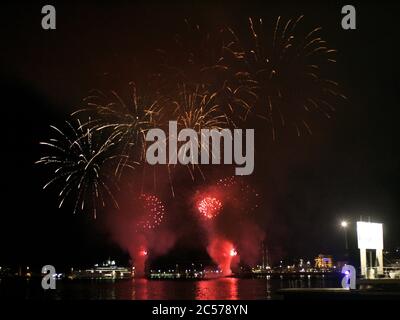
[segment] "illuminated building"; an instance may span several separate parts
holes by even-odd
[[[319,254],[314,260],[315,260],[315,268],[322,269],[329,269],[333,267],[333,261],[332,256],[328,255]]]

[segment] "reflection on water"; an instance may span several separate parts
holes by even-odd
[[[131,299],[134,300],[148,300],[148,280],[146,279],[135,279],[137,280],[132,280],[133,284],[132,285],[131,294],[132,292]]]
[[[198,281],[196,284],[196,294],[195,299],[200,300],[234,300],[239,299],[238,294],[238,283],[239,279],[235,278],[221,278],[217,279]]]
[[[280,299],[276,291],[282,288],[303,288],[340,287],[340,278],[329,278],[315,277],[313,278],[289,279],[258,279],[224,278],[205,280],[151,280],[143,279],[107,280],[67,280],[57,281],[57,289],[44,291],[41,287],[40,280],[8,279],[3,279],[0,283],[0,297],[13,297],[33,299],[122,299],[126,300],[189,299],[208,300],[219,299],[224,300],[247,299]]]

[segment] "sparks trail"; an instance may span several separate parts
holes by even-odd
[[[208,95],[205,93],[200,91],[198,87],[193,91],[187,90],[187,86],[183,85],[178,99],[174,101],[175,108],[174,113],[177,119],[178,125],[182,128],[190,128],[196,131],[200,135],[202,129],[217,129],[219,130],[223,128],[228,124],[227,115],[220,109],[219,105],[215,103],[215,95]]]
[[[162,90],[168,96],[176,92],[179,96],[183,85],[190,91],[197,91],[201,90],[203,94],[213,99],[222,111],[230,117],[225,118],[230,126],[236,126],[237,119],[244,120],[251,107],[247,104],[246,98],[252,94],[238,79],[235,68],[236,61],[235,52],[230,48],[234,42],[234,35],[225,27],[206,28],[185,19],[184,31],[177,33],[172,42],[175,46],[173,53],[159,48],[158,52],[161,58],[160,71],[153,77],[158,78],[159,86]]]
[[[176,119],[178,126],[178,132],[183,129],[188,128],[195,130],[197,133],[196,142],[199,147],[198,152],[200,155],[203,144],[198,140],[201,135],[201,129],[213,129],[220,130],[228,125],[229,121],[228,117],[215,102],[215,95],[208,95],[198,87],[192,90],[183,85],[180,89],[178,97],[173,100],[173,114]],[[203,172],[200,165],[196,164],[197,159],[192,158],[191,164],[186,165],[192,180],[195,180],[195,173],[196,167],[202,178],[205,179]],[[184,155],[187,151],[186,144],[185,148],[179,149]]]
[[[50,154],[42,157],[35,163],[45,165],[53,168],[53,177],[44,185],[44,189],[52,185],[61,186],[61,190],[58,195],[59,199],[59,207],[63,206],[65,200],[69,197],[75,199],[74,214],[79,209],[83,211],[85,207],[90,207],[94,217],[96,218],[97,210],[99,201],[103,208],[106,204],[106,199],[110,199],[114,206],[118,208],[118,204],[114,196],[114,192],[117,188],[113,176],[107,173],[107,166],[113,166],[118,159],[113,152],[116,143],[109,137],[104,138],[98,134],[95,135],[90,129],[84,128],[79,120],[75,120],[76,124],[66,121],[66,129],[60,129],[52,125],[51,128],[56,135],[47,142],[41,142],[40,144],[49,148],[51,152]]]
[[[159,113],[157,125],[169,130],[165,131],[169,133],[159,142],[167,144],[171,139],[177,141],[179,132],[183,129],[192,129],[197,132],[197,136],[194,142],[198,145],[198,154],[200,154],[203,146],[199,140],[200,135],[202,129],[213,129],[220,130],[226,126],[229,121],[219,106],[215,103],[214,96],[210,96],[198,87],[193,90],[184,84],[180,86],[176,96],[163,100],[163,113]],[[205,181],[205,176],[199,164],[195,164],[199,161],[192,152],[190,162],[184,166],[193,182],[199,176]],[[174,183],[173,179],[175,175],[180,173],[174,164],[168,163],[165,167],[172,196],[175,197]],[[159,173],[155,165],[153,168],[153,185],[155,190]],[[183,148],[178,148],[180,158],[189,151],[189,145],[185,143]],[[176,133],[169,129],[171,118],[176,120],[177,127]],[[143,176],[145,176],[146,166],[143,166]]]
[[[79,110],[72,114],[80,116],[90,114],[89,120],[83,123],[83,127],[87,127],[102,134],[108,134],[110,139],[118,146],[118,151],[120,154],[120,161],[116,167],[115,175],[120,178],[125,168],[132,168],[144,161],[145,155],[146,145],[144,137],[147,131],[152,128],[159,126],[159,121],[162,110],[162,98],[155,99],[138,95],[135,83],[131,83],[131,97],[127,102],[115,91],[106,94],[98,90],[93,91],[91,95],[87,96],[84,100],[84,106]]]
[[[161,200],[157,196],[152,194],[142,193],[138,198],[140,206],[143,211],[139,220],[137,224],[138,232],[143,232],[153,230],[157,228],[162,222],[164,217],[165,212],[165,208]]]
[[[249,17],[249,28],[248,37],[251,45],[242,45],[249,41],[242,42],[235,36],[235,43],[230,47],[237,59],[243,63],[237,74],[255,99],[249,100],[248,104],[254,106],[251,110],[257,117],[267,120],[271,125],[273,140],[276,140],[277,130],[285,128],[294,129],[299,137],[303,132],[312,133],[310,122],[314,113],[330,119],[335,109],[332,102],[345,97],[340,91],[338,83],[326,77],[328,66],[336,62],[335,55],[337,51],[331,48],[327,42],[320,35],[322,28],[318,27],[310,31],[304,31],[302,24],[303,16],[285,21],[278,16],[274,27],[269,29],[265,27],[262,19],[256,20]]]
[[[332,49],[322,37],[320,27],[309,30],[303,26],[303,16],[285,21],[279,16],[272,28],[266,28],[262,20],[249,19],[248,35],[241,40],[230,27],[203,29],[186,21],[186,31],[176,37],[177,55],[171,57],[171,52],[162,51],[164,70],[156,75],[165,82],[159,86],[152,85],[148,95],[139,94],[135,84],[131,82],[131,94],[129,99],[125,99],[114,90],[107,93],[96,91],[84,99],[83,107],[72,115],[81,117],[77,125],[68,123],[67,131],[53,127],[58,136],[44,144],[51,148],[53,154],[41,158],[38,163],[55,166],[54,176],[45,187],[60,183],[60,207],[68,196],[76,199],[74,211],[91,206],[95,217],[98,202],[103,205],[108,197],[116,205],[113,194],[115,177],[119,181],[126,168],[136,168],[145,179],[147,172],[144,164],[146,147],[145,134],[151,128],[163,128],[172,117],[177,121],[179,129],[190,128],[200,133],[202,129],[220,129],[235,126],[240,120],[242,125],[258,126],[258,119],[267,120],[271,125],[272,136],[275,141],[279,130],[294,130],[299,136],[305,132],[311,134],[314,115],[322,115],[330,119],[335,110],[334,101],[345,97],[340,92],[338,83],[327,77],[329,65],[335,63],[336,50]],[[224,211],[229,206],[235,207],[237,213],[249,212],[256,207],[258,193],[240,183],[228,183],[227,180],[214,187],[222,192],[223,188],[232,192],[221,193],[224,197],[218,198],[224,205]],[[206,180],[200,165],[188,164],[187,168],[193,181],[197,172]],[[172,195],[174,196],[173,177],[173,166],[166,166]],[[154,187],[157,179],[156,166],[152,167]]]

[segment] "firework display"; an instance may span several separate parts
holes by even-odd
[[[186,21],[186,31],[176,36],[173,43],[179,53],[173,56],[166,50],[160,50],[159,70],[144,79],[152,78],[156,84],[154,90],[140,90],[137,82],[130,82],[130,95],[127,99],[115,90],[104,92],[95,89],[86,97],[78,110],[72,113],[73,122],[67,122],[66,130],[51,126],[57,136],[42,144],[52,151],[36,162],[54,168],[52,178],[44,187],[53,186],[59,188],[59,207],[70,198],[74,201],[74,210],[91,210],[95,218],[108,200],[118,209],[118,205],[114,192],[125,187],[123,181],[139,175],[141,179],[135,179],[133,185],[139,185],[128,197],[130,208],[123,218],[112,217],[116,241],[129,251],[140,274],[144,273],[148,252],[165,252],[157,238],[162,236],[169,250],[175,240],[174,231],[164,219],[170,205],[157,185],[169,184],[171,195],[175,198],[173,182],[184,179],[176,165],[165,165],[168,176],[156,183],[159,170],[154,165],[150,174],[146,166],[146,133],[153,128],[166,129],[171,121],[175,121],[179,130],[191,128],[200,136],[203,129],[258,127],[265,138],[267,130],[272,130],[272,141],[276,141],[280,130],[294,131],[298,137],[305,132],[312,133],[311,124],[317,114],[331,119],[336,101],[344,98],[338,83],[329,77],[329,65],[336,63],[335,52],[323,38],[320,26],[309,30],[303,25],[304,16],[285,21],[281,16],[270,26],[260,19],[248,18],[248,31],[238,34],[229,26],[207,29]],[[207,234],[207,251],[226,276],[231,274],[232,262],[252,261],[257,253],[242,248],[255,247],[265,237],[256,222],[256,214],[252,214],[260,205],[260,195],[244,178],[226,175],[218,180],[207,177],[208,167],[197,164],[186,164],[192,184],[199,183],[195,179],[195,169],[200,172],[203,185],[189,195],[186,191],[178,195],[190,203],[190,214],[194,209],[200,220],[200,224]],[[153,190],[147,193],[145,183],[153,180]]]
[[[159,226],[164,218],[165,210],[164,206],[157,196],[150,194],[143,193],[139,197],[139,201],[143,207],[143,211],[142,216],[137,224],[138,230],[152,230]]]
[[[112,91],[108,94],[95,90],[83,100],[84,106],[71,115],[76,116],[89,115],[89,120],[85,121],[83,126],[93,131],[109,135],[109,139],[113,141],[118,146],[121,157],[114,174],[120,177],[124,168],[132,168],[144,160],[146,144],[144,137],[146,133],[150,128],[157,127],[162,107],[160,101],[138,95],[135,83],[130,83],[131,95],[129,101],[125,101],[117,92]]]
[[[255,98],[247,103],[252,106],[250,111],[258,117],[266,120],[270,123],[273,141],[277,138],[277,130],[293,130],[299,136],[304,132],[312,133],[310,121],[315,113],[330,119],[335,109],[333,103],[346,97],[340,92],[339,84],[328,77],[329,65],[336,63],[336,50],[331,48],[326,40],[321,37],[322,27],[316,27],[310,31],[302,27],[304,16],[285,21],[281,16],[277,18],[274,26],[268,28],[262,19],[249,18],[249,39],[243,42],[235,35],[235,42],[230,48],[241,63],[237,75],[247,90]]]
[[[216,27],[202,26],[187,19],[185,19],[179,31],[174,36],[172,40],[174,50],[170,52],[162,49],[158,50],[161,59],[159,76],[162,87],[166,88],[167,94],[174,92],[177,88],[166,82],[172,79],[172,83],[186,84],[192,91],[199,87],[210,95],[220,91],[222,89],[231,69],[229,67],[230,62],[227,58],[227,46],[233,41],[233,37],[223,28]]]
[[[289,308],[295,317],[329,314],[334,307],[317,312],[318,303],[287,308],[270,300],[371,300],[400,299],[400,226],[398,182],[400,150],[397,146],[400,58],[397,36],[400,1],[381,1],[377,3],[330,1],[79,1],[5,1],[2,19],[2,136],[3,209],[0,226],[0,300],[46,300],[46,313],[39,303],[40,314],[57,315],[48,309],[50,300],[129,300],[129,317],[189,318],[193,315],[249,316],[270,311],[270,304],[276,305],[279,315]],[[376,240],[363,245],[359,224],[378,227]],[[341,319],[346,311],[337,307]],[[373,306],[379,314],[389,313]]]
[[[199,212],[204,218],[208,219],[212,219],[216,217],[220,212],[222,208],[222,204],[220,200],[219,200],[215,197],[206,196],[198,202],[197,207],[197,208]]]
[[[87,194],[92,194],[103,203],[100,186],[111,196],[110,187],[99,178],[103,175],[121,177],[124,168],[134,168],[145,161],[146,144],[144,137],[149,128],[166,126],[168,120],[175,119],[180,128],[191,128],[199,132],[203,129],[218,129],[238,125],[237,119],[250,122],[253,115],[266,120],[271,124],[273,141],[276,139],[278,128],[294,128],[297,135],[305,131],[312,134],[310,120],[312,114],[318,113],[330,118],[335,109],[331,102],[332,98],[345,98],[340,92],[338,83],[328,78],[326,74],[326,66],[336,62],[335,57],[336,50],[332,49],[322,37],[320,27],[308,30],[302,26],[304,16],[285,21],[279,16],[273,27],[269,27],[260,19],[249,18],[249,41],[242,41],[231,27],[218,28],[216,32],[205,31],[198,25],[185,21],[186,31],[174,38],[182,56],[179,61],[168,59],[168,52],[161,50],[163,58],[160,64],[174,70],[179,69],[177,80],[168,72],[158,74],[167,81],[168,94],[163,94],[161,89],[144,96],[138,94],[136,84],[131,83],[131,98],[125,101],[115,90],[107,94],[96,90],[84,99],[83,107],[72,114],[81,123],[71,143],[72,147],[64,148],[57,146],[58,140],[48,144],[55,151],[63,151],[64,162],[51,156],[42,158],[38,163],[58,163],[58,177],[66,177],[67,187],[60,193],[61,203],[72,190],[69,186],[76,182],[79,187],[78,202],[83,210]],[[79,157],[74,161],[79,167],[87,162],[83,170],[67,172],[74,168],[69,159],[86,152],[94,153],[92,142],[99,140],[97,136],[107,138],[95,156],[83,157],[83,162]],[[105,159],[118,158],[117,165],[113,166],[114,172],[107,172],[102,156],[111,150],[115,153]],[[240,195],[242,204],[253,192],[244,185],[240,185]],[[199,165],[187,165],[193,181],[196,166],[205,180],[204,172]],[[174,194],[170,166],[166,166],[173,196]],[[221,180],[220,185],[228,184],[232,187],[236,182]],[[78,173],[87,172],[81,181],[78,177]]]
[[[230,176],[225,178],[219,179],[217,183],[218,188],[224,191],[226,202],[231,202],[235,207],[237,212],[241,213],[249,213],[253,211],[258,208],[259,204],[259,193],[242,178],[234,176]]]
[[[186,86],[181,89],[179,100],[173,102],[176,106],[174,113],[176,116],[179,126],[183,128],[190,128],[199,133],[201,129],[221,129],[228,125],[227,116],[223,113],[221,111],[219,107],[215,102],[214,95],[209,96],[209,95],[200,93],[198,88],[192,92],[188,92]]]
[[[248,262],[254,261],[258,253],[253,251],[249,248],[256,248],[258,244],[264,237],[264,233],[258,226],[254,214],[253,214],[258,207],[260,201],[258,192],[242,178],[234,176],[222,178],[201,188],[195,193],[193,201],[195,207],[194,210],[201,217],[200,222],[206,233],[208,243],[207,250],[210,256],[222,271],[224,275],[229,275],[234,264],[241,260]],[[238,252],[244,252],[240,256]]]
[[[117,160],[115,154],[111,152],[115,144],[110,137],[103,139],[98,135],[94,135],[92,131],[84,128],[78,120],[76,123],[66,122],[67,125],[65,129],[60,129],[54,126],[51,127],[55,133],[55,137],[46,142],[41,142],[41,145],[48,147],[52,152],[48,155],[42,157],[36,163],[48,166],[53,167],[53,178],[44,185],[44,189],[52,185],[62,186],[59,195],[59,208],[63,205],[65,201],[68,197],[74,198],[75,203],[73,211],[75,213],[78,209],[83,210],[88,206],[95,217],[99,203],[104,207],[107,198],[111,200],[114,206],[118,207],[113,193],[115,189],[115,182],[112,176],[109,175],[105,169],[108,164]]]

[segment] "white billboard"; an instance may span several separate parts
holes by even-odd
[[[379,223],[361,222],[357,222],[357,229],[358,249],[370,249],[383,250],[383,225]]]

